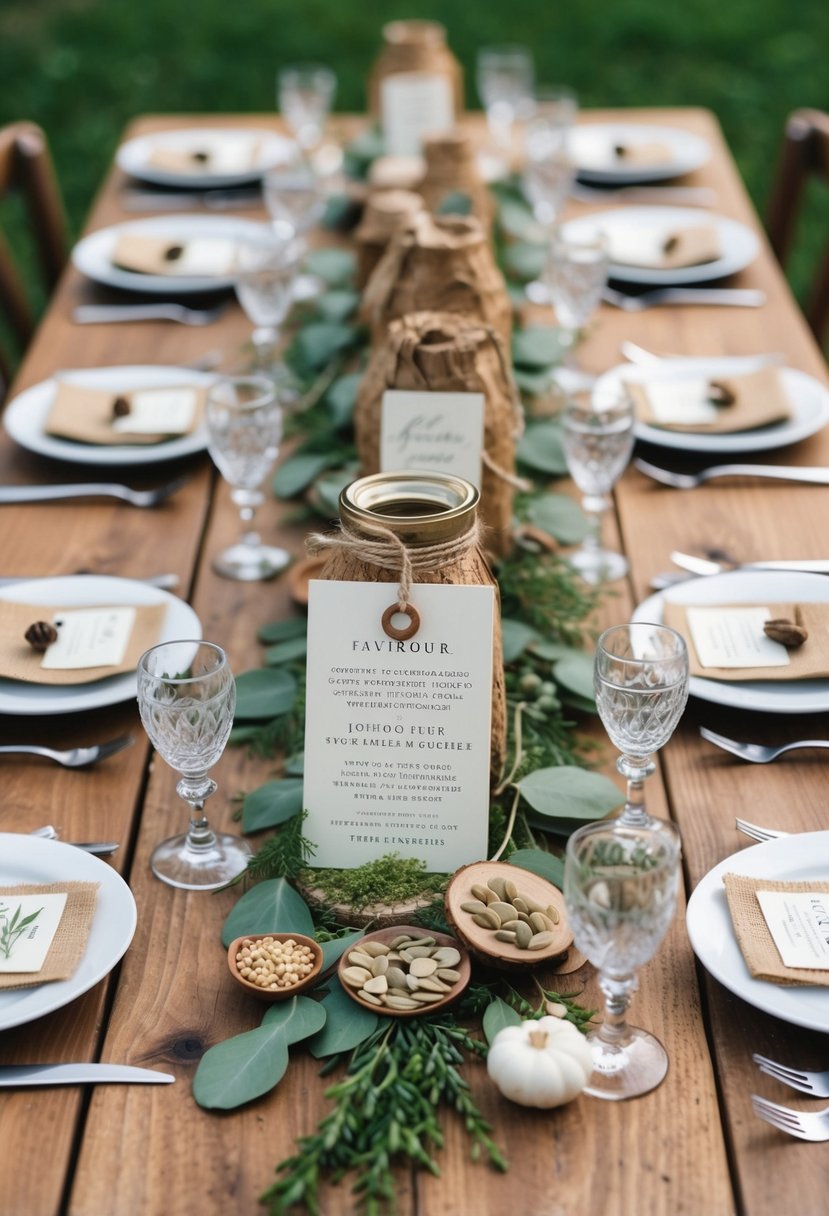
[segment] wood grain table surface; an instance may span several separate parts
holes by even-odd
[[[123,961],[108,978],[65,1007],[26,1025],[0,1032],[0,1063],[115,1060],[172,1071],[175,1085],[74,1087],[0,1092],[0,1212],[5,1216],[220,1216],[261,1212],[257,1200],[299,1135],[312,1131],[327,1107],[316,1061],[294,1048],[289,1071],[277,1090],[233,1114],[213,1115],[196,1106],[189,1087],[201,1054],[210,1045],[259,1024],[263,1010],[235,987],[227,973],[219,931],[236,895],[176,891],[153,878],[147,860],[155,843],[185,823],[173,772],[151,753],[133,702],[81,714],[22,718],[0,715],[0,742],[31,741],[64,746],[133,731],[135,745],[91,769],[71,772],[33,759],[1,757],[0,831],[26,832],[48,821],[59,825],[65,839],[117,839],[122,845],[111,864],[128,880],[138,906],[138,931]],[[631,1020],[653,1030],[667,1046],[672,1066],[663,1085],[642,1099],[618,1104],[584,1098],[554,1112],[531,1112],[500,1100],[479,1065],[468,1069],[472,1087],[512,1165],[504,1176],[470,1161],[465,1133],[447,1116],[440,1178],[399,1172],[398,1211],[425,1216],[514,1212],[516,1216],[770,1216],[826,1213],[829,1191],[829,1145],[797,1142],[753,1118],[751,1092],[807,1108],[811,1101],[758,1074],[750,1055],[755,1050],[800,1067],[829,1066],[829,1038],[767,1016],[726,991],[695,964],[680,910],[657,957],[643,969]],[[163,506],[149,512],[101,502],[0,507],[0,575],[43,576],[86,570],[135,578],[171,570],[202,621],[204,636],[225,646],[237,673],[260,665],[257,628],[294,612],[284,580],[254,585],[225,581],[211,571],[210,556],[237,537],[238,515],[206,455],[175,465],[115,472],[135,485],[186,472],[187,486]],[[795,832],[827,827],[826,762],[816,753],[798,753],[770,767],[743,764],[699,740],[699,724],[755,741],[825,735],[828,715],[781,717],[719,708],[693,700],[649,787],[650,809],[673,817],[683,834],[685,895],[712,866],[748,843],[734,831],[735,814]],[[764,239],[716,122],[707,111],[680,109],[590,113],[589,119],[648,121],[680,127],[710,141],[712,158],[684,181],[716,190],[718,213],[742,221],[761,234],[760,256],[732,282],[767,292],[763,308],[664,307],[633,315],[603,306],[578,354],[586,370],[600,372],[620,362],[619,344],[627,338],[659,353],[729,355],[781,351],[788,365],[826,381],[828,372]],[[658,487],[630,467],[616,489],[616,539],[630,558],[631,574],[602,602],[602,623],[624,622],[672,551],[725,547],[739,559],[827,557],[829,488],[726,482],[686,492]],[[79,327],[70,322],[73,305],[114,296],[68,268],[18,375],[15,392],[65,368],[117,364],[182,364],[220,348],[225,369],[240,365],[250,327],[234,302],[213,326],[198,330],[163,322]],[[221,788],[208,806],[212,823],[230,828],[233,796],[271,777],[275,766],[230,747],[213,772]],[[0,483],[82,480],[86,471],[25,452],[1,435]],[[129,218],[122,205],[123,175],[113,168],[91,210],[90,231]],[[829,431],[767,457],[776,462],[829,466]],[[261,508],[262,533],[300,552],[303,535],[277,503]],[[152,116],[133,123],[128,135],[177,126],[216,125],[217,117]],[[346,1185],[323,1192],[325,1214],[355,1210]],[[591,968],[571,979],[592,1007],[602,1006]],[[222,123],[275,128],[273,116],[233,116]],[[360,121],[337,117],[342,130],[354,130]],[[592,208],[572,203],[574,217]]]

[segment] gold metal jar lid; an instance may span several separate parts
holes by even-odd
[[[461,535],[473,526],[480,494],[476,486],[459,476],[425,471],[393,471],[374,474],[354,481],[340,493],[339,512],[342,523],[358,531],[366,524],[382,524],[408,544],[430,544],[452,539]]]

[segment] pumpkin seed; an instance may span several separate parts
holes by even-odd
[[[527,949],[533,937],[533,932],[529,925],[519,921],[514,931],[516,944],[520,949]]]
[[[370,970],[373,959],[370,956],[359,950],[352,950],[348,956],[348,961],[355,965],[364,967]]]
[[[514,906],[510,903],[499,901],[489,905],[489,911],[499,916],[501,922],[514,919],[516,912]]]
[[[414,976],[419,979],[430,976],[437,970],[438,966],[437,962],[432,958],[417,958],[411,963],[409,974]]]
[[[386,944],[379,941],[363,941],[360,946],[363,951],[373,957],[378,957],[389,953],[390,947]]]
[[[445,946],[436,950],[433,956],[440,966],[454,967],[460,962],[461,956],[459,951],[453,947]]]
[[[435,977],[448,983],[453,984],[459,981],[461,977],[459,971],[449,968],[439,968],[435,973]]]
[[[497,876],[487,879],[487,885],[498,897],[501,901],[505,900],[505,882],[504,878]]]
[[[378,997],[368,992],[362,991],[358,994],[361,1000],[373,1005],[382,1007],[384,1001]]]
[[[436,992],[424,991],[419,991],[411,996],[412,1001],[421,1004],[431,1003],[444,999],[444,994]]]
[[[552,922],[547,916],[542,913],[536,912],[532,912],[529,916],[529,924],[535,933],[549,931],[554,927]]]
[[[514,901],[519,895],[518,889],[513,881],[509,879],[504,879],[504,886],[505,896],[510,902],[514,903]]]
[[[547,915],[554,925],[560,923],[560,914],[558,910],[553,904],[547,907]]]
[[[485,904],[487,903],[488,888],[485,887],[479,884],[474,884],[471,888],[471,893],[474,898]]]
[[[389,969],[388,957],[380,955],[373,959],[371,970],[374,976],[386,975]]]
[[[451,985],[446,984],[439,980],[433,977],[427,977],[420,980],[420,984],[419,991],[425,991],[444,994],[451,991]]]
[[[495,939],[513,944],[516,944],[516,934],[513,932],[499,929],[495,933]]]
[[[405,976],[406,987],[411,991],[415,991],[420,987],[420,983],[417,977],[410,973]]]
[[[527,901],[523,898],[517,895],[512,901],[513,905],[517,911],[527,914],[529,911],[529,907]]]
[[[485,912],[487,908],[487,904],[483,901],[476,899],[463,902],[461,905],[461,909],[471,914]]]
[[[475,914],[472,917],[473,922],[483,928],[490,929],[498,929],[500,926],[500,918],[488,908],[486,913]]]
[[[553,944],[555,940],[554,932],[546,931],[534,934],[531,939],[527,948],[531,950],[541,950]]]
[[[362,992],[377,995],[382,995],[388,991],[388,983],[385,975],[378,976],[369,978],[362,986]]]
[[[413,999],[405,997],[392,996],[387,994],[382,1002],[377,1002],[384,1004],[390,1008],[404,1010],[410,1010],[418,1008],[418,1002]]]
[[[386,973],[386,977],[390,988],[398,987],[399,988],[404,988],[406,983],[406,974],[403,969],[394,965],[390,965]]]
[[[371,972],[365,968],[353,966],[349,966],[344,969],[341,976],[350,987],[361,988],[367,981],[373,978]]]

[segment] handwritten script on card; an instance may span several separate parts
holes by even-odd
[[[382,399],[380,471],[419,469],[457,474],[479,487],[481,480],[481,458],[484,430],[484,396],[480,393],[449,393],[388,390]]]

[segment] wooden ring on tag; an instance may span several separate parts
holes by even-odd
[[[383,614],[381,621],[384,631],[390,638],[400,641],[406,641],[416,634],[420,626],[420,617],[418,612],[411,604],[407,604],[402,609],[398,603],[394,603],[387,608]],[[409,619],[409,625],[403,628],[399,628],[392,624],[392,618],[398,614],[407,615]]]

